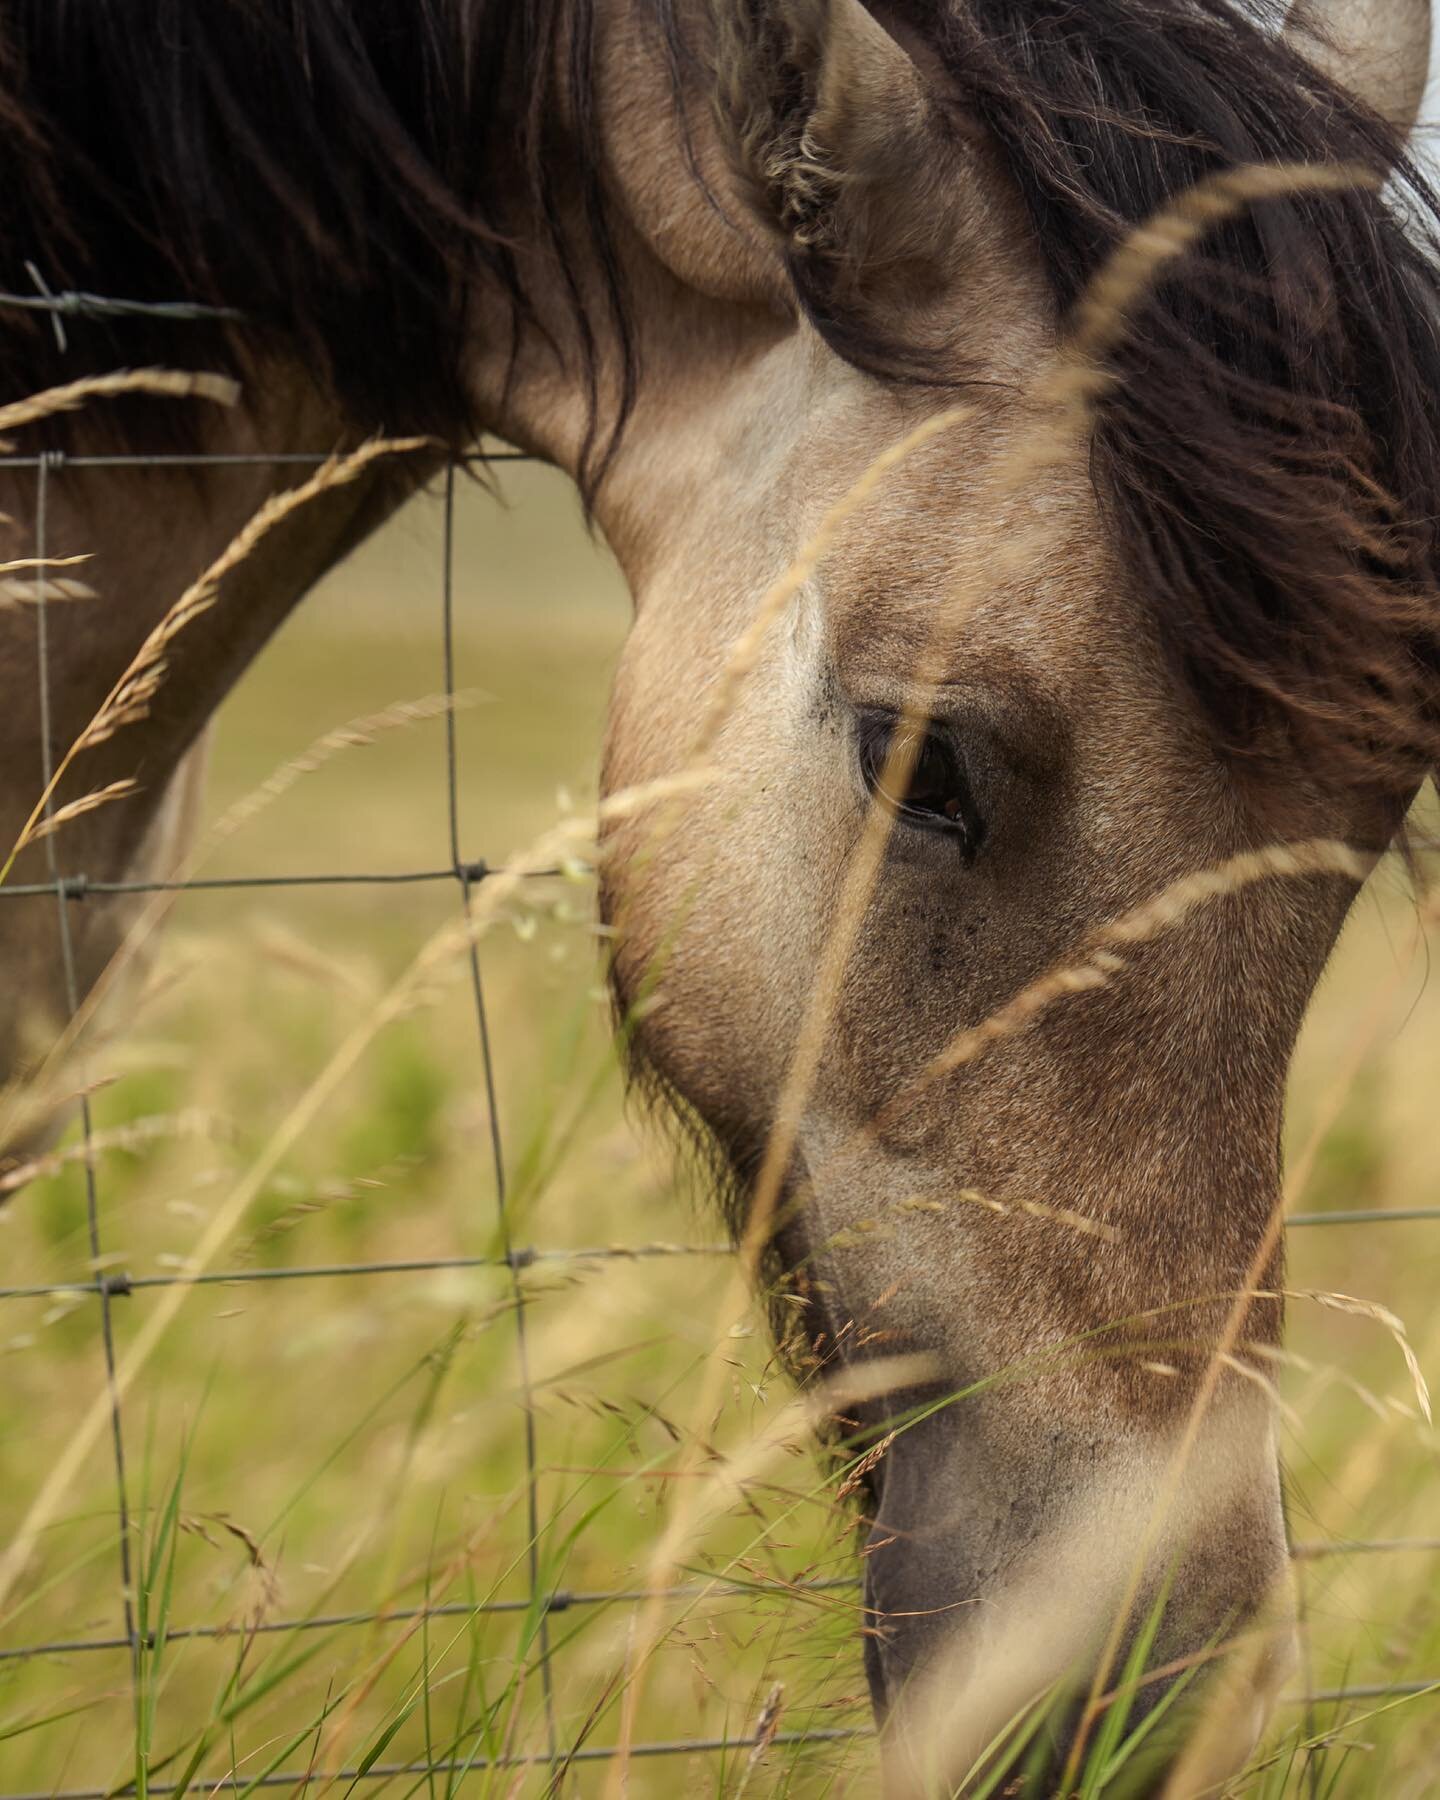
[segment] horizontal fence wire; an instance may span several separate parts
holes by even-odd
[[[37,453],[0,455],[0,468],[17,471],[47,469],[56,474],[63,470],[255,467],[320,467],[332,459],[331,453],[309,452],[208,452],[71,454],[59,448]],[[455,457],[456,465],[468,468],[483,468],[492,463],[541,461],[528,452],[500,448],[493,450],[478,450]]]
[[[128,1514],[121,1411],[115,1387],[112,1303],[158,1290],[453,1271],[497,1271],[512,1282],[525,1388],[521,1271],[542,1264],[623,1262],[651,1258],[729,1256],[732,1247],[718,1243],[506,1248],[503,1254],[136,1274],[110,1266],[100,1252],[98,1194],[89,1107],[81,1108],[92,1255],[85,1280],[0,1287],[0,1299],[98,1299],[111,1395],[124,1635],[0,1647],[0,1663],[105,1652],[128,1652],[133,1665],[142,1647],[131,1608]],[[113,880],[51,866],[51,880],[0,887],[0,900],[49,900],[59,907],[62,946],[68,959],[70,909],[93,897],[456,883],[464,905],[472,888],[503,871],[503,865],[461,858],[459,843],[454,724],[447,713],[447,801],[452,835],[450,863],[435,868],[244,875],[152,881]],[[258,1636],[492,1614],[540,1612],[542,1634],[547,1617],[575,1609],[706,1598],[801,1598],[809,1593],[857,1591],[857,1576],[765,1586],[714,1581],[653,1589],[539,1592],[533,1529],[529,1557],[530,1590],[523,1598],[351,1612],[267,1621],[243,1629]],[[331,459],[325,453],[282,451],[73,454],[55,449],[0,455],[0,469],[35,472],[39,489],[37,555],[44,556],[44,498],[47,484],[70,470],[318,467]],[[324,1771],[332,1779],[363,1781],[604,1762],[621,1755],[621,1746],[561,1747],[555,1735],[549,1649],[541,1655],[549,1738],[545,1752],[388,1763]],[[52,293],[34,266],[27,265],[36,294],[0,294],[0,307],[50,315],[61,350],[67,347],[65,322],[148,318],[172,321],[237,321],[234,311],[184,302],[136,302],[77,292]],[[757,1735],[630,1743],[623,1753],[636,1759],[765,1751],[774,1748],[843,1744],[872,1735],[869,1726],[804,1729]],[[489,1113],[502,1244],[508,1244],[503,1158],[494,1093],[493,1056],[477,959],[471,968],[483,1081]],[[1298,1563],[1348,1556],[1440,1552],[1440,1538],[1393,1538],[1296,1543],[1291,1552]],[[1374,1209],[1336,1209],[1291,1215],[1290,1228],[1440,1222],[1440,1206]],[[1328,1687],[1291,1697],[1295,1704],[1315,1705],[1419,1695],[1440,1689],[1437,1680]],[[453,469],[446,479],[442,613],[446,697],[453,700]],[[0,1795],[0,1800],[118,1800],[135,1789],[125,1785]],[[456,457],[453,465],[478,471],[493,464],[537,460],[522,450],[501,446]],[[166,1641],[233,1638],[235,1626],[182,1625],[166,1629]],[[532,1411],[525,1407],[527,1488],[532,1512],[538,1471]],[[268,1788],[302,1784],[315,1773],[301,1768],[247,1778],[247,1784]],[[36,610],[41,622],[39,675],[43,711],[48,716],[43,563]],[[527,880],[550,880],[573,872],[558,868],[527,872]],[[174,1793],[177,1783],[149,1781],[148,1794]],[[47,726],[42,747],[48,770],[51,751]]]
[[[94,880],[82,873],[64,876],[57,881],[0,886],[0,900],[50,896],[79,901],[92,896],[178,894],[351,885],[406,885],[456,881],[457,868],[449,866],[431,869],[386,871],[331,871],[277,875],[249,875],[161,881]],[[478,860],[461,865],[466,879],[473,884],[509,871]],[[568,869],[521,870],[521,878],[527,881],[551,880],[571,875]]]
[[[566,1753],[558,1760],[564,1765],[605,1762],[623,1755],[634,1758],[674,1757],[704,1753],[712,1754],[841,1743],[873,1736],[873,1729],[866,1726],[818,1728],[761,1735],[647,1742],[620,1746],[584,1746]],[[322,1779],[326,1781],[388,1780],[409,1775],[460,1774],[507,1768],[544,1767],[550,1760],[547,1755],[515,1753],[420,1762],[379,1763],[363,1767],[293,1769],[247,1778],[237,1770],[237,1783],[245,1781],[247,1787],[305,1786]],[[5,1796],[5,1800],[122,1800],[136,1791],[133,1781],[106,1788],[53,1789],[34,1793]],[[179,1783],[146,1781],[147,1795],[168,1794],[177,1791]]]
[[[26,261],[25,268],[36,290],[33,294],[0,293],[0,308],[44,313],[58,319],[81,319],[100,320],[144,317],[166,322],[239,322],[245,316],[237,309],[185,300],[143,301],[104,296],[77,290],[52,291],[34,261]]]
[[[231,1641],[253,1637],[405,1624],[437,1619],[465,1619],[528,1613],[538,1602],[527,1597],[479,1602],[447,1602],[424,1607],[394,1607],[233,1624],[166,1627],[165,1643],[192,1640]],[[861,1579],[858,1575],[765,1584],[716,1581],[682,1584],[662,1588],[574,1591],[559,1588],[538,1598],[546,1615],[613,1605],[637,1605],[652,1601],[802,1598],[806,1595],[860,1591]],[[1432,1553],[1440,1550],[1440,1538],[1396,1538],[1367,1540],[1303,1541],[1292,1545],[1290,1555],[1295,1561],[1312,1561],[1366,1554]],[[59,1640],[0,1648],[0,1663],[127,1650],[128,1637],[114,1636]],[[150,1634],[145,1647],[155,1648],[155,1637]]]
[[[375,1609],[260,1622],[256,1624],[166,1628],[165,1642],[199,1639],[221,1640],[372,1625],[406,1624],[429,1619],[464,1618],[527,1613],[537,1602],[528,1597],[475,1603],[455,1602],[422,1607]],[[558,1589],[539,1597],[547,1615],[610,1605],[693,1599],[796,1597],[807,1594],[859,1590],[860,1578],[851,1576],[777,1584],[773,1587],[729,1582],[689,1583],[660,1588],[581,1591]],[[0,1661],[122,1650],[129,1646],[126,1637],[63,1640],[0,1650]]]
[[[697,1256],[727,1257],[734,1253],[730,1244],[651,1244],[539,1249],[526,1246],[501,1256],[455,1256],[207,1271],[187,1274],[182,1271],[143,1276],[111,1271],[78,1283],[52,1282],[0,1289],[0,1300],[95,1295],[118,1296],[184,1286],[204,1287],[333,1278],[478,1269],[517,1270],[544,1263],[624,1261]]]
[[[544,1263],[619,1261],[685,1257],[729,1257],[734,1247],[726,1242],[688,1244],[659,1242],[650,1244],[559,1247],[522,1247],[500,1256],[451,1256],[203,1271],[191,1274],[181,1270],[143,1275],[111,1270],[75,1282],[59,1281],[0,1287],[0,1300],[36,1299],[49,1297],[122,1296],[182,1286],[225,1286],[302,1280],[486,1269],[520,1269]],[[1407,1215],[1399,1210],[1379,1209],[1369,1212],[1335,1216],[1327,1214],[1302,1215],[1286,1221],[1291,1228],[1343,1224],[1376,1224],[1407,1217],[1440,1218],[1440,1208]]]

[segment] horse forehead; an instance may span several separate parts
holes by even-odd
[[[892,618],[898,628],[912,612],[934,617],[938,603],[958,601],[979,614],[987,596],[996,596],[1012,614],[1080,609],[1088,598],[1115,589],[1121,559],[1093,480],[1088,432],[1067,424],[1029,394],[997,391],[934,397],[924,412],[898,406],[895,397],[851,377],[848,394],[837,380],[831,406],[817,405],[813,391],[804,396],[813,421],[800,458],[803,525],[832,539],[825,580],[834,608],[860,611],[871,623]]]
[[[1058,699],[1074,688],[1092,695],[1097,685],[1150,688],[1157,661],[1155,621],[1129,576],[1090,487],[1063,479],[996,497],[960,471],[948,487],[930,480],[927,493],[894,494],[826,575],[823,583],[830,652],[841,678],[899,680],[924,675],[941,681],[1026,674]]]

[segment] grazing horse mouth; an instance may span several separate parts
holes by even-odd
[[[1126,1447],[1107,1474],[1088,1467],[1062,1508],[1046,1492],[1017,1492],[974,1477],[983,1446],[967,1430],[963,1406],[932,1417],[948,1421],[942,1438],[899,1437],[867,1477],[867,1538],[863,1547],[866,1674],[882,1735],[889,1790],[900,1796],[1023,1773],[1025,1796],[1070,1792],[1076,1773],[1134,1740],[1131,1771],[1159,1783],[1166,1769],[1217,1780],[1241,1767],[1255,1746],[1296,1657],[1288,1564],[1272,1456],[1264,1447],[1241,1468],[1235,1450],[1256,1438],[1254,1396],[1235,1391],[1195,1450],[1199,1476],[1172,1502],[1165,1495],[1170,1446]],[[1168,1503],[1174,1524],[1154,1529]],[[1249,1547],[1238,1559],[1231,1551],[1237,1537]]]

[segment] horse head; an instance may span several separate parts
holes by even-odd
[[[1376,196],[1306,169],[1227,201],[1190,267],[1170,267],[1174,213],[1138,244],[1124,235],[1222,166],[1358,161],[1377,179],[1417,107],[1429,23],[1418,5],[1308,11],[1283,38],[1223,7],[1106,7],[1088,27],[1067,7],[863,8],[854,0],[715,7],[713,112],[689,115],[715,212],[667,262],[750,323],[724,344],[724,382],[660,394],[654,440],[689,438],[673,466],[623,450],[599,512],[646,545],[611,724],[606,777],[615,786],[666,775],[700,744],[713,779],[673,817],[618,827],[604,865],[617,988],[644,1075],[716,1149],[740,1233],[768,1274],[806,1380],[866,1358],[917,1357],[928,1373],[849,1417],[866,1457],[866,1667],[900,1784],[958,1780],[1042,1691],[1079,1683],[1053,1728],[1073,1772],[1131,1658],[1159,1670],[1118,1702],[1133,1726],[1180,1680],[1219,1720],[1188,1766],[1195,1786],[1245,1757],[1294,1655],[1272,1390],[1281,1335],[1280,1138],[1286,1071],[1306,1003],[1369,862],[1391,836],[1429,754],[1392,600],[1433,588],[1433,540],[1400,547],[1421,492],[1340,374],[1386,326],[1345,285],[1343,240],[1362,215],[1384,232]],[[1370,481],[1388,494],[1386,570],[1365,550]],[[1106,304],[1116,254],[1148,259],[1141,296]],[[1320,78],[1307,57],[1369,87],[1363,104]]]

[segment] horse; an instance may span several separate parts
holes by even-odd
[[[0,7],[0,253],[4,286],[193,303],[201,318],[68,319],[0,312],[0,362],[12,396],[143,364],[224,372],[242,384],[238,407],[124,395],[11,434],[31,466],[0,469],[17,558],[83,555],[90,598],[47,608],[50,694],[39,716],[34,605],[0,610],[4,843],[167,607],[297,475],[289,455],[351,450],[379,432],[425,441],[321,490],[224,574],[216,604],[165,645],[165,677],[54,788],[64,827],[19,855],[11,878],[52,892],[4,910],[4,1073],[30,1068],[126,939],[135,900],[96,892],[72,908],[71,982],[61,982],[55,868],[103,882],[167,872],[192,826],[205,727],[222,696],[308,588],[450,457],[492,434],[569,472],[635,595],[602,761],[608,792],[671,778],[703,739],[706,779],[647,815],[614,818],[601,843],[602,899],[637,1078],[704,1142],[735,1230],[778,1299],[801,1375],[903,1365],[900,1391],[861,1395],[865,1665],[896,1794],[960,1785],[1011,1717],[1078,1667],[1090,1694],[1055,1713],[1051,1770],[1025,1791],[1065,1791],[1135,1645],[1157,1670],[1133,1694],[1132,1720],[1197,1669],[1227,1721],[1175,1780],[1218,1780],[1246,1758],[1294,1654],[1271,1373],[1281,1337],[1280,1131],[1287,1066],[1308,999],[1368,867],[1399,835],[1440,730],[1440,351],[1434,198],[1407,151],[1429,52],[1424,0],[988,0],[255,0],[247,5],[6,0]],[[136,474],[86,457],[179,446],[230,460]]]

